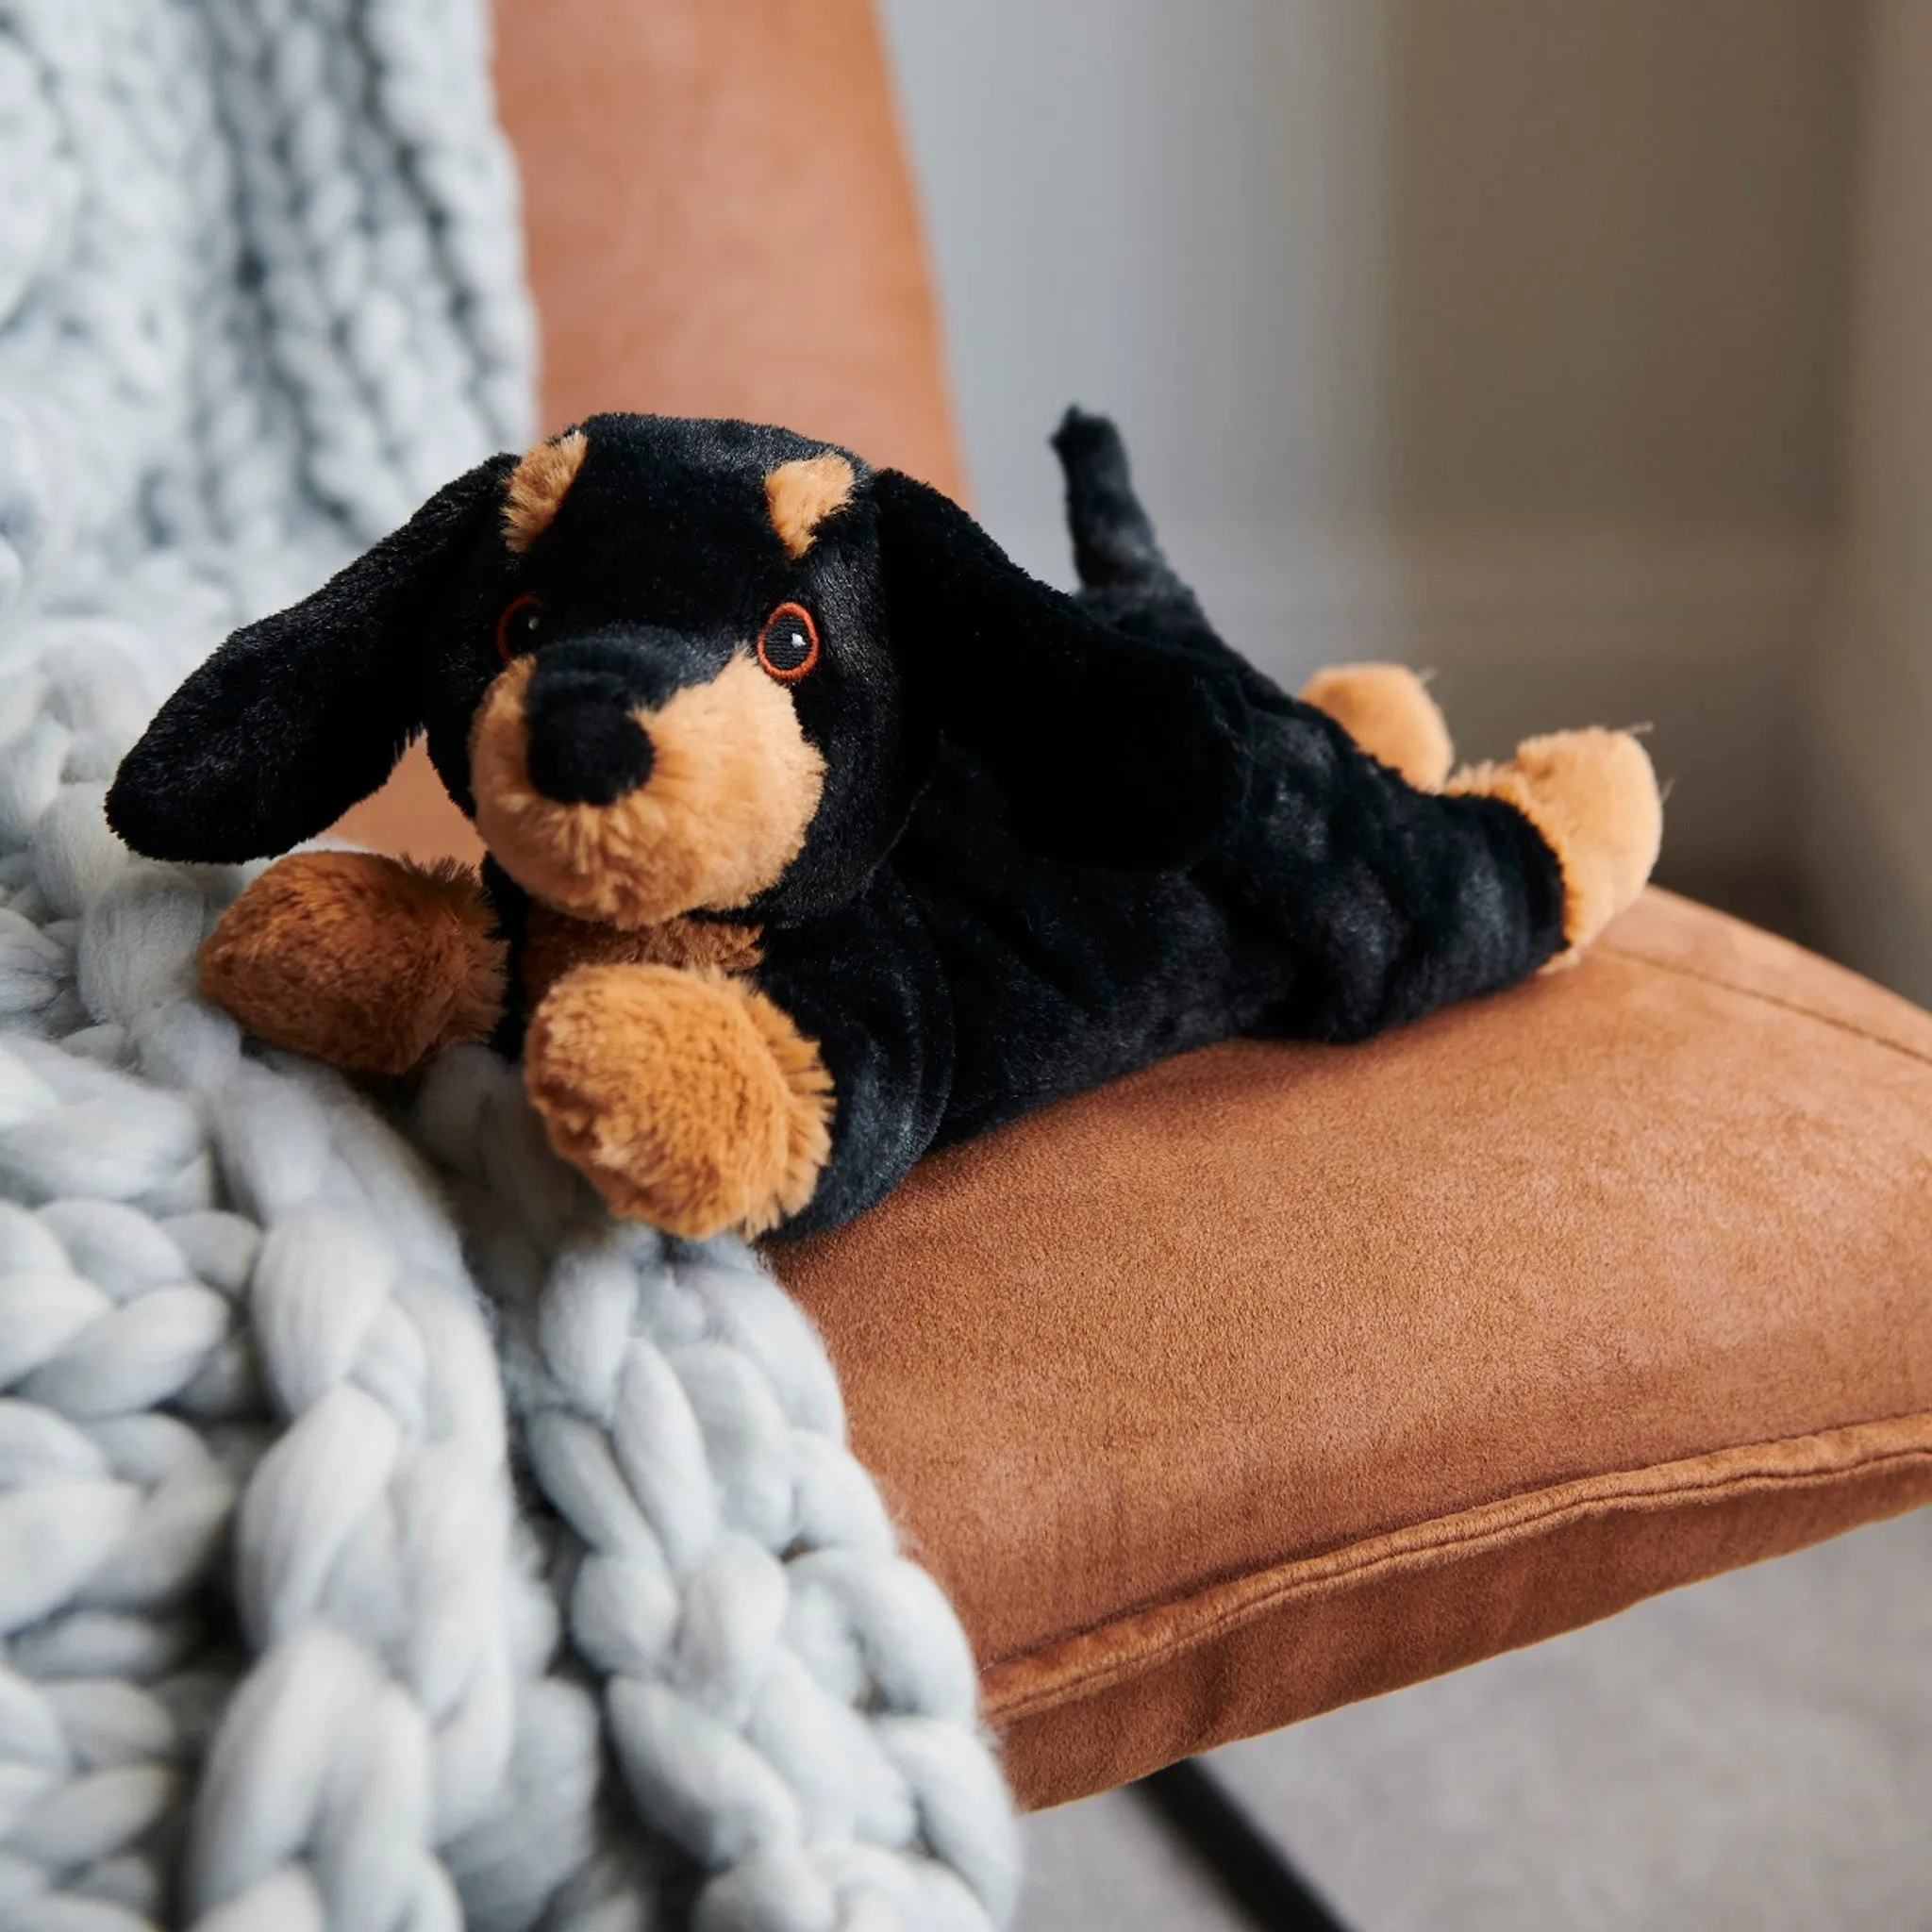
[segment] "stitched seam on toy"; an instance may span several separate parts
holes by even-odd
[[[1640,950],[1599,941],[1598,950],[1703,984],[1747,997],[1835,1028],[1850,1036],[1890,1050],[1924,1066],[1932,1067],[1932,1057],[1852,1023],[1784,998],[1668,960]]]
[[[1174,1612],[1222,1591],[1250,1584],[1252,1592],[1194,1626],[1059,1676],[1050,1685],[1003,1700],[993,1689],[985,1692],[985,1714],[996,1727],[1072,1701],[1205,1644],[1294,1599],[1330,1593],[1336,1587],[1514,1541],[1524,1529],[1549,1529],[1614,1511],[1650,1511],[1678,1506],[1688,1499],[1707,1500],[1837,1481],[1898,1465],[1932,1460],[1932,1442],[1854,1457],[1828,1468],[1789,1472],[1762,1469],[1660,1489],[1639,1486],[1639,1479],[1673,1468],[1670,1462],[1588,1478],[1486,1504],[1343,1545],[1337,1550],[1271,1565],[1260,1573],[1220,1579],[1186,1592],[1143,1604],[1118,1619],[1105,1620],[991,1662],[981,1674],[1008,1671],[1088,1637],[1158,1614]],[[1932,1426],[1932,1411],[1914,1412],[1804,1435],[1767,1440],[1717,1454],[1743,1457],[1825,1441],[1847,1433],[1916,1421]],[[1472,1534],[1448,1533],[1397,1549],[1376,1549],[1397,1537],[1489,1512],[1513,1502],[1528,1507]],[[1623,1489],[1594,1487],[1623,1481]]]

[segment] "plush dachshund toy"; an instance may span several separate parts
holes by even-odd
[[[923,1153],[1181,1050],[1235,1034],[1356,1041],[1457,998],[1506,986],[1581,946],[1641,888],[1658,846],[1660,806],[1648,758],[1630,737],[1593,729],[1528,741],[1510,763],[1449,774],[1448,735],[1420,683],[1393,666],[1327,672],[1297,701],[1223,644],[1158,550],[1109,424],[1072,412],[1058,434],[1082,591],[1069,597],[1027,576],[950,500],[903,475],[772,427],[610,414],[463,475],[303,604],[236,632],[177,691],[122,766],[107,809],[129,845],[158,859],[233,862],[291,850],[379,786],[416,733],[491,853],[481,876],[336,850],[286,857],[242,893],[202,949],[205,991],[265,1040],[353,1071],[403,1075],[452,1041],[488,1040],[515,1054],[551,1141],[620,1213],[686,1235],[834,1225],[882,1198]]]

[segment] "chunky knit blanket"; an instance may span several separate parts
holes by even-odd
[[[0,0],[0,1932],[320,1932],[541,1928],[950,1926],[998,1924],[1011,1906],[1015,1840],[1005,1790],[976,1726],[974,1662],[941,1593],[895,1546],[875,1490],[845,1447],[836,1379],[809,1323],[741,1245],[685,1246],[608,1220],[543,1146],[513,1071],[475,1048],[448,1056],[401,1119],[319,1069],[260,1051],[196,996],[195,947],[242,876],[134,860],[104,826],[104,783],[160,697],[227,628],[296,595],[484,452],[525,440],[531,356],[509,165],[491,116],[481,0]]]

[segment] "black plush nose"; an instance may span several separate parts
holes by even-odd
[[[544,708],[541,716],[530,716],[526,764],[531,784],[544,796],[559,803],[610,805],[645,784],[651,773],[655,757],[649,735],[622,704],[591,697]]]
[[[650,738],[632,712],[661,704],[668,693],[656,657],[628,637],[600,637],[562,641],[540,654],[526,692],[527,768],[531,783],[543,795],[559,803],[610,805],[643,785],[651,774],[655,755]]]

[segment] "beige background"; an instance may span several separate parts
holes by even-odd
[[[1872,8],[1853,225],[1851,371],[1843,551],[1803,691],[1808,769],[1799,848],[1823,934],[1848,958],[1924,1002],[1932,1002],[1932,8],[1922,0],[1882,0]]]
[[[1867,10],[1855,0],[884,0],[907,125],[924,192],[971,480],[992,527],[1035,567],[1064,575],[1055,475],[1041,440],[1069,398],[1118,413],[1172,546],[1236,641],[1289,678],[1330,658],[1391,653],[1432,666],[1464,746],[1488,754],[1530,730],[1576,722],[1655,722],[1657,760],[1674,781],[1665,875],[1724,896],[1788,891],[1807,845],[1798,774],[1815,729],[1801,703],[1842,525],[1841,441]]]

